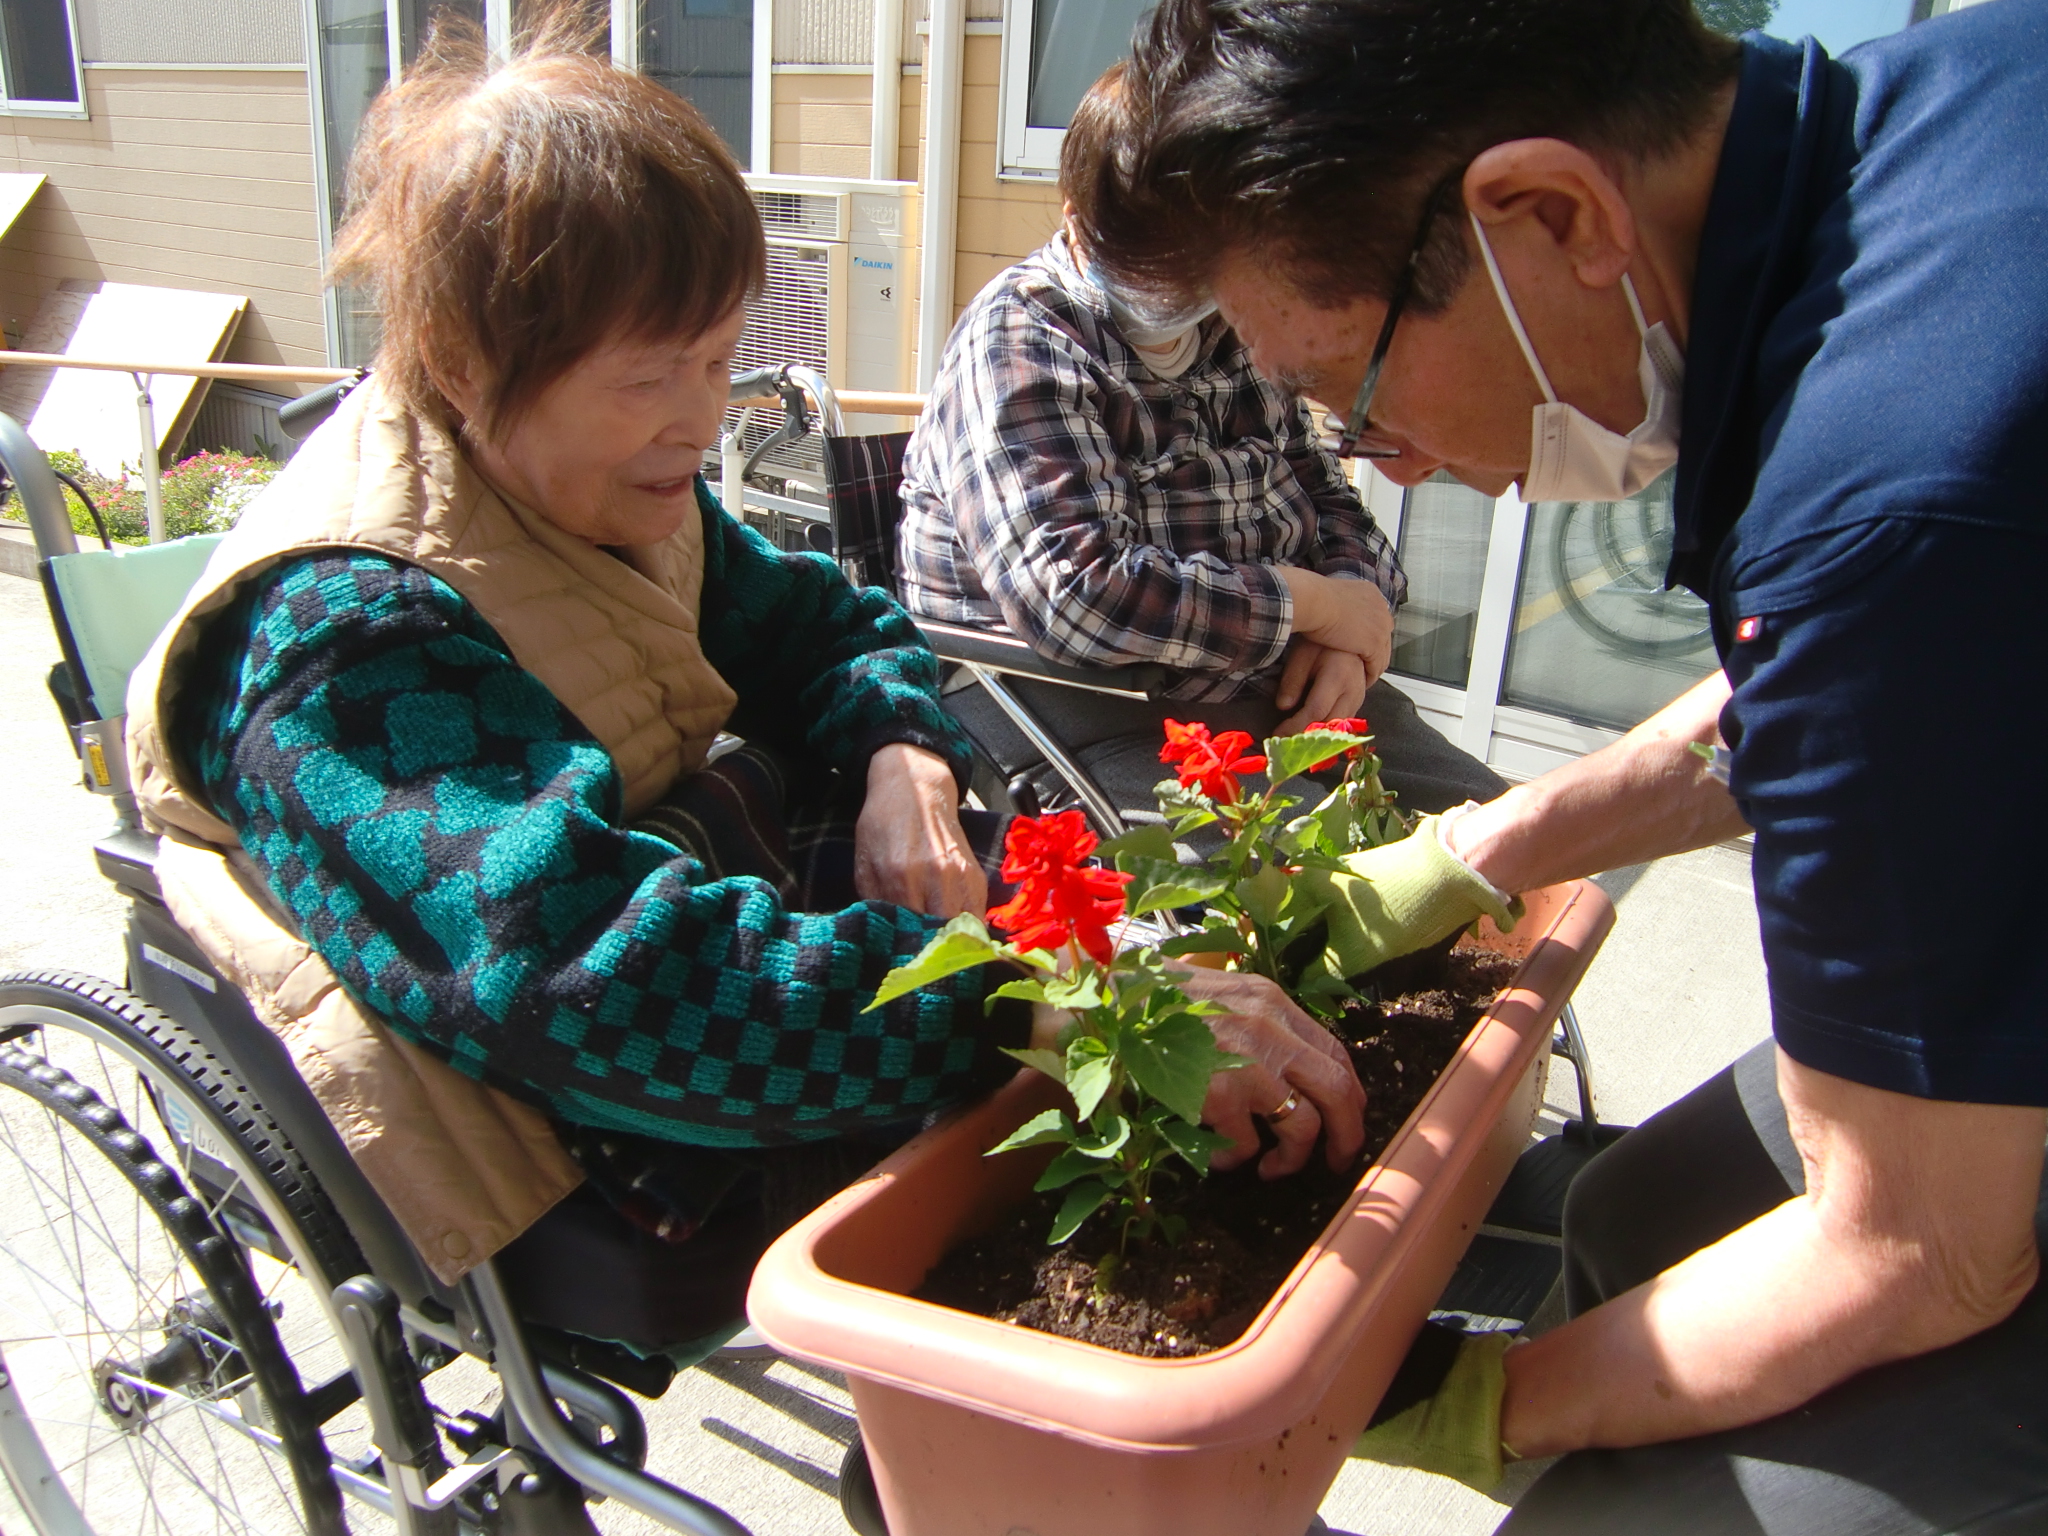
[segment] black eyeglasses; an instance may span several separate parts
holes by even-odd
[[[1375,429],[1368,415],[1396,328],[1413,291],[1417,269],[1448,190],[1462,180],[1462,166],[1434,187],[1426,200],[1418,231],[1389,302],[1387,312],[1347,419],[1340,420],[1333,414],[1324,416],[1322,445],[1340,459],[1393,459],[1401,456],[1401,448],[1363,441]]]

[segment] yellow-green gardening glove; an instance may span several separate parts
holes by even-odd
[[[1352,1452],[1355,1457],[1450,1476],[1482,1493],[1492,1491],[1503,1474],[1503,1450],[1500,1425],[1505,1386],[1503,1358],[1513,1339],[1505,1332],[1467,1335],[1456,1341],[1455,1354],[1435,1391],[1370,1426],[1361,1434]],[[1443,1341],[1430,1339],[1427,1332],[1402,1368],[1405,1376],[1416,1358]],[[1389,1391],[1390,1400],[1402,1385],[1399,1377]]]
[[[1488,914],[1506,932],[1514,922],[1510,901],[1442,845],[1439,830],[1443,819],[1435,814],[1422,819],[1408,838],[1342,858],[1349,875],[1321,869],[1304,869],[1297,882],[1327,904],[1328,945],[1334,968],[1345,980],[1367,973],[1386,961],[1427,947]]]

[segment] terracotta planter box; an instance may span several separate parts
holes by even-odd
[[[924,1133],[784,1235],[757,1266],[748,1303],[752,1323],[784,1352],[846,1373],[893,1536],[1301,1536],[1527,1139],[1542,1096],[1552,1024],[1613,922],[1613,908],[1599,889],[1581,881],[1531,894],[1526,919],[1508,936],[1486,928],[1480,943],[1524,960],[1517,976],[1318,1241],[1240,1338],[1213,1354],[1178,1361],[1131,1356],[934,1306],[908,1296],[955,1241],[988,1227],[1028,1191],[1049,1154],[1036,1149],[989,1160],[981,1153],[1063,1092],[1042,1075],[1025,1071],[987,1101]]]

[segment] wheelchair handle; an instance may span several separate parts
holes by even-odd
[[[57,477],[42,449],[34,443],[22,425],[6,414],[0,414],[0,465],[14,489],[32,531],[39,555],[46,560],[56,555],[77,553],[77,538],[71,526]]]
[[[281,430],[294,441],[302,441],[331,416],[345,398],[368,377],[368,369],[358,369],[352,376],[303,395],[279,408],[277,413]]]

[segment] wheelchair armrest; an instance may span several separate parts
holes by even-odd
[[[1080,668],[1047,661],[1022,639],[920,619],[916,621],[935,654],[945,661],[970,664],[995,671],[1092,691],[1153,700],[1164,691],[1168,669],[1154,662],[1117,667]]]

